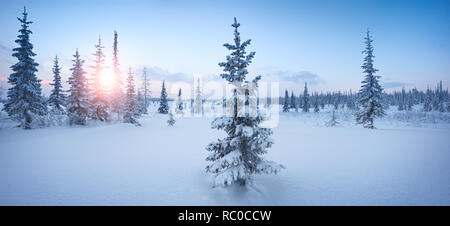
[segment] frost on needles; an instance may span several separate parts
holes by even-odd
[[[225,73],[220,76],[234,86],[232,100],[228,100],[231,104],[231,114],[223,117],[216,118],[212,123],[212,128],[225,131],[227,136],[209,144],[206,149],[212,153],[205,160],[213,162],[206,167],[206,171],[215,174],[214,186],[228,186],[235,183],[244,186],[252,184],[254,174],[267,173],[265,174],[277,173],[283,166],[274,162],[265,160],[261,155],[265,154],[272,145],[274,143],[270,137],[273,131],[269,128],[261,128],[260,124],[263,118],[259,113],[258,109],[253,112],[255,115],[250,116],[248,106],[256,106],[256,87],[261,76],[257,76],[253,81],[247,81],[246,76],[248,73],[247,68],[256,53],[254,52],[246,54],[245,48],[250,44],[251,39],[241,43],[240,36],[238,29],[240,25],[234,17],[234,22],[232,26],[234,29],[234,44],[223,44],[232,53],[226,58],[226,62],[218,63]],[[244,102],[245,108],[241,107]]]

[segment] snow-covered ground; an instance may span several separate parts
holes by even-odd
[[[282,164],[286,167],[280,174],[255,176],[255,186],[245,189],[236,187],[228,188],[211,188],[213,177],[205,173],[207,151],[205,146],[224,134],[210,128],[211,118],[178,118],[174,127],[168,127],[166,121],[169,116],[153,113],[140,119],[141,127],[121,123],[83,127],[52,127],[27,131],[11,127],[2,111],[2,127],[0,131],[0,205],[450,205],[450,124],[441,121],[433,124],[425,120],[408,120],[408,116],[392,112],[384,119],[376,121],[377,130],[369,130],[355,124],[350,113],[338,112],[339,126],[330,128],[323,125],[331,116],[329,110],[319,113],[280,113],[279,127],[274,128],[274,145],[265,157]],[[447,113],[431,117],[445,121],[449,117]]]

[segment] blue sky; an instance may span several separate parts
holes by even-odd
[[[75,0],[58,1],[18,0],[2,0],[0,10],[0,78],[3,84],[10,71],[9,66],[16,61],[10,56],[19,27],[16,17],[21,15],[23,6],[27,6],[29,17],[34,22],[31,27],[33,34],[31,39],[37,53],[36,60],[40,64],[38,75],[41,80],[51,80],[52,59],[57,54],[62,59],[63,79],[69,78],[72,54],[78,48],[87,65],[92,65],[92,55],[98,36],[102,37],[108,64],[111,59],[113,31],[118,30],[120,58],[123,72],[131,64],[138,77],[144,65],[149,68],[156,95],[159,91],[160,80],[177,81],[192,81],[192,75],[200,74],[216,79],[221,71],[218,62],[223,61],[228,52],[221,44],[232,41],[232,19],[236,16],[241,24],[242,39],[252,38],[252,44],[248,50],[256,51],[254,62],[249,69],[251,76],[261,74],[266,81],[279,81],[282,88],[293,89],[297,93],[303,90],[303,82],[307,81],[312,91],[317,90],[321,91],[359,89],[362,78],[361,72],[363,41],[366,29],[370,28],[374,39],[375,53],[375,65],[387,90],[414,87],[424,89],[428,85],[433,86],[442,79],[446,88],[450,81],[450,1],[369,1],[365,0],[355,1],[231,1],[113,1],[93,0],[89,1]]]

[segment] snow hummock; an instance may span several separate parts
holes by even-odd
[[[354,117],[344,111],[337,111],[336,116],[340,124],[335,127],[326,127],[325,123],[331,118],[331,107],[318,113],[291,112],[281,113],[279,126],[273,129],[274,145],[264,157],[287,166],[276,175],[256,175],[253,187],[243,188],[235,186],[227,188],[218,187],[212,188],[214,176],[205,172],[207,152],[205,148],[208,143],[224,135],[223,131],[211,130],[211,118],[179,118],[173,127],[168,127],[166,123],[168,116],[154,113],[157,107],[152,105],[151,114],[140,119],[141,127],[121,123],[70,127],[58,126],[26,131],[19,128],[13,128],[14,123],[7,122],[4,111],[0,116],[0,205],[450,205],[450,153],[448,138],[450,124],[441,122],[435,124],[420,121],[420,127],[409,121],[395,121],[395,112],[388,111],[386,117],[376,121],[377,129],[369,130],[355,124]]]

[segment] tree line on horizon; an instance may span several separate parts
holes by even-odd
[[[20,127],[28,129],[49,124],[61,124],[66,117],[69,125],[85,125],[88,120],[105,121],[115,120],[131,123],[138,125],[137,118],[146,113],[150,102],[150,80],[145,67],[142,73],[142,90],[136,90],[134,82],[134,74],[130,66],[124,83],[122,80],[118,52],[118,34],[114,30],[113,52],[112,56],[113,82],[110,90],[105,90],[101,84],[101,75],[105,68],[105,57],[100,37],[95,47],[94,55],[95,59],[93,65],[89,66],[93,73],[89,74],[85,71],[84,63],[77,49],[73,57],[72,73],[67,82],[70,86],[67,91],[62,89],[61,72],[58,56],[54,58],[53,73],[53,88],[48,98],[44,98],[41,92],[40,81],[35,75],[38,65],[33,58],[35,54],[29,38],[32,33],[29,27],[32,22],[27,19],[28,12],[24,9],[22,18],[18,18],[21,24],[21,28],[16,43],[20,46],[13,49],[13,55],[19,62],[12,66],[13,73],[9,77],[7,82],[11,84],[4,109],[12,119],[20,122]],[[361,90],[357,92],[332,92],[322,93],[314,92],[310,95],[306,82],[302,94],[296,96],[292,90],[290,96],[286,89],[284,98],[280,97],[283,111],[297,110],[319,112],[326,105],[333,105],[335,110],[345,107],[359,112],[358,122],[369,128],[373,128],[373,118],[385,115],[384,110],[393,105],[398,106],[398,110],[411,110],[413,105],[422,104],[423,111],[450,111],[448,90],[443,90],[441,81],[434,90],[429,88],[425,91],[420,91],[415,88],[407,91],[403,88],[401,92],[385,93],[379,83],[380,76],[376,75],[377,70],[373,66],[373,44],[368,30],[365,39],[366,48],[363,68],[365,76]],[[202,96],[200,85],[194,91],[195,97],[191,99],[190,108],[197,114],[203,112],[203,105],[205,101]],[[158,113],[169,114],[168,97],[164,80],[159,101]],[[182,93],[180,89],[176,98],[175,113],[182,113],[188,106],[182,100]],[[271,103],[269,98],[267,105]]]

